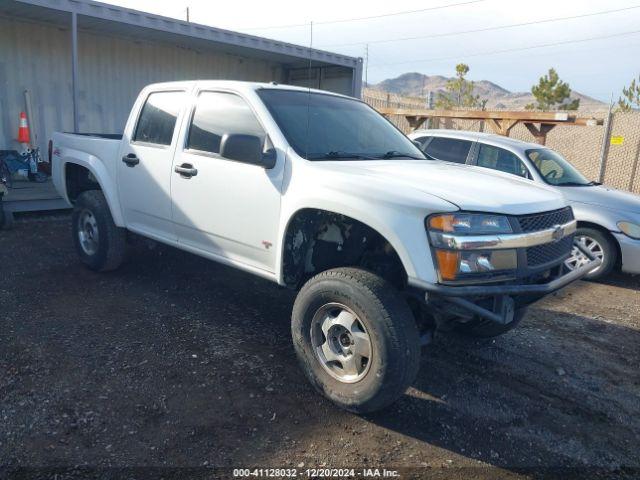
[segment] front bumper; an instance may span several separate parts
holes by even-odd
[[[640,274],[640,240],[635,240],[621,233],[613,233],[620,247],[621,257],[621,271],[632,274]]]
[[[429,304],[435,298],[455,305],[468,312],[498,323],[507,324],[513,321],[516,307],[515,297],[527,297],[537,299],[556,291],[585,276],[603,262],[599,259],[595,258],[592,254],[577,243],[573,243],[590,259],[589,263],[577,269],[561,275],[546,283],[524,284],[484,285],[460,286],[451,286],[439,284],[423,284],[422,288],[426,290],[425,301]],[[485,299],[493,296],[492,309],[473,301],[477,299]]]

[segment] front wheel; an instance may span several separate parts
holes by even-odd
[[[337,268],[318,274],[306,283],[296,298],[292,318],[292,336],[298,358],[305,375],[318,391],[342,408],[357,413],[364,413],[378,410],[391,404],[401,396],[415,379],[419,365],[420,354],[419,335],[415,321],[409,307],[398,291],[382,278],[370,272],[355,268]]]
[[[612,240],[605,234],[599,230],[588,228],[578,228],[575,235],[575,240],[584,248],[597,258],[601,260],[602,264],[588,273],[584,278],[588,280],[596,280],[604,277],[610,273],[616,264],[617,258],[617,250]],[[569,270],[573,270],[586,264],[591,260],[574,245],[571,255],[564,263]]]

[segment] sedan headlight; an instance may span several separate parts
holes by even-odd
[[[617,226],[624,234],[634,239],[640,239],[640,225],[629,222],[624,221],[622,222],[618,222]]]
[[[427,220],[426,225],[431,243],[435,248],[435,258],[437,263],[440,279],[446,282],[454,282],[495,281],[513,278],[513,273],[517,268],[517,253],[515,249],[505,249],[459,250],[451,239],[451,234],[458,236],[488,236],[514,233],[508,218],[504,216],[467,213],[456,213],[430,216]]]

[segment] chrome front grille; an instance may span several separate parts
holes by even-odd
[[[557,225],[563,225],[575,219],[571,207],[565,207],[565,208],[544,213],[520,216],[517,218],[521,228],[524,233],[534,232],[551,228]]]

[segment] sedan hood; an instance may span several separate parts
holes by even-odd
[[[640,196],[605,186],[585,186],[583,187],[559,187],[559,189],[571,203],[581,203],[593,205],[605,208],[636,213],[640,213]]]
[[[566,203],[561,194],[548,187],[536,185],[532,182],[509,175],[463,164],[452,164],[427,160],[377,160],[375,161],[343,161],[317,162],[321,168],[331,170],[336,174],[358,176],[358,183],[365,188],[368,180],[379,182],[384,181],[390,189],[412,189],[438,197],[455,205],[462,210],[521,215],[546,211],[562,208]]]

